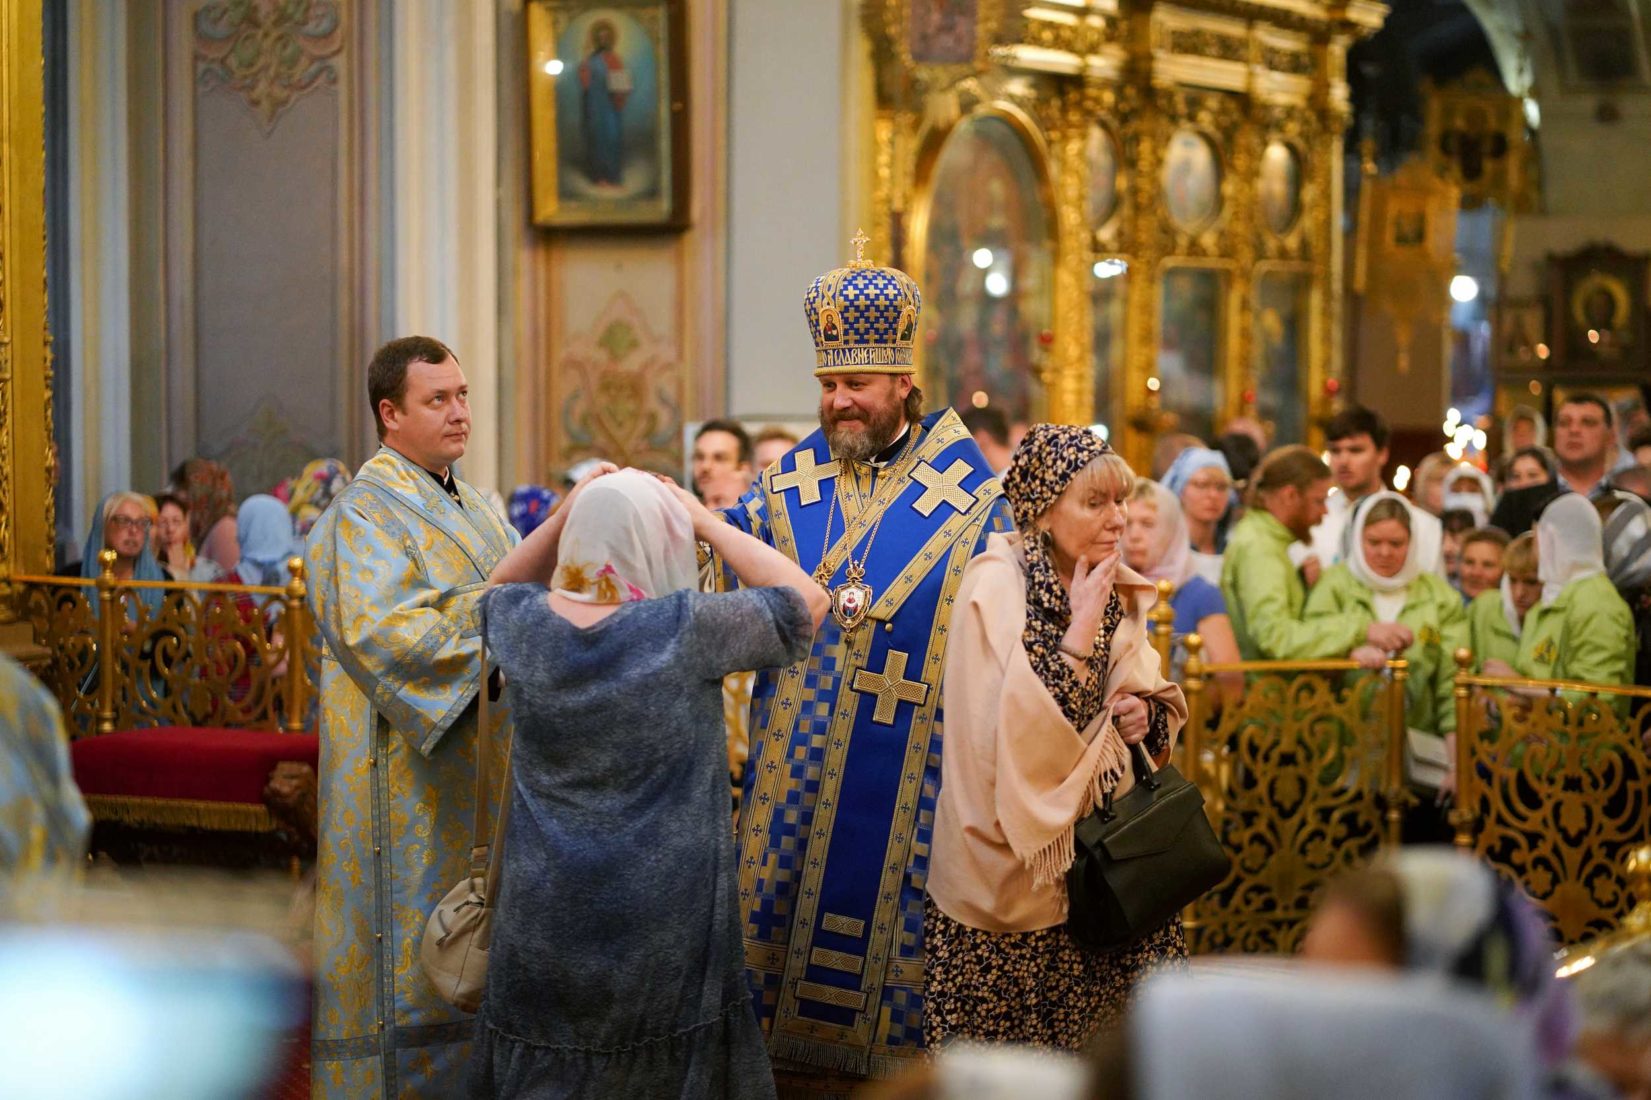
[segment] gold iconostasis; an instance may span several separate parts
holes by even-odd
[[[1387,8],[1370,1],[1333,5],[1224,0],[1135,7],[1084,0],[867,0],[863,13],[871,49],[872,249],[914,274],[927,297],[918,361],[933,403],[1000,406],[1010,419],[1104,423],[1129,460],[1144,469],[1154,438],[1170,430],[1211,437],[1228,419],[1248,415],[1268,423],[1277,442],[1313,441],[1341,385],[1343,139],[1350,112],[1343,64],[1349,45],[1380,27]]]

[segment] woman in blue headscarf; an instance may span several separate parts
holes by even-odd
[[[294,531],[293,518],[286,505],[272,495],[256,494],[242,503],[235,520],[240,560],[225,578],[227,583],[254,586],[284,587],[290,579],[289,559],[303,551]],[[281,649],[284,643],[276,624],[284,606],[279,599],[240,591],[233,598],[243,623],[253,623],[261,618],[268,629],[267,646],[272,653]],[[230,688],[231,697],[238,700],[246,696],[250,688],[257,652],[250,641],[244,639],[239,643],[245,654],[244,665]],[[270,676],[280,676],[286,669],[284,656],[270,671]]]
[[[1221,562],[1234,505],[1233,479],[1225,457],[1221,452],[1200,446],[1187,448],[1178,455],[1161,482],[1180,502],[1190,535],[1193,572],[1218,588],[1221,582]]]
[[[288,559],[303,552],[295,536],[293,518],[286,505],[273,496],[257,493],[241,504],[237,517],[237,539],[240,550],[240,561],[227,579],[233,584],[284,586],[290,578]]]
[[[108,494],[94,514],[92,525],[85,544],[81,565],[81,576],[91,578],[99,577],[101,570],[99,555],[103,549],[110,549],[117,553],[113,571],[117,581],[164,581],[168,579],[153,553],[150,536],[157,514],[153,499],[135,492],[123,491]],[[160,609],[164,596],[162,589],[145,588],[134,591],[135,597],[151,615]]]

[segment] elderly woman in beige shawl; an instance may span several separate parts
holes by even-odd
[[[1163,761],[1187,714],[1181,689],[1163,679],[1149,636],[1147,613],[1156,597],[1153,585],[1121,563],[1128,502],[1134,479],[1129,467],[1087,428],[1041,424],[1028,431],[1003,482],[1020,534],[990,536],[986,551],[968,564],[958,592],[944,678],[945,746],[927,886],[925,1040],[931,1048],[953,1036],[1073,1049],[1117,1019],[1135,982],[1152,966],[1186,956],[1179,918],[1134,945],[1107,954],[1082,948],[1067,933],[1065,875],[1073,860],[1073,827],[1109,790],[1121,795],[1133,784],[1127,745],[1144,741],[1150,754]]]

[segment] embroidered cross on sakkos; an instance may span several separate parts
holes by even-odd
[[[926,462],[920,462],[912,471],[911,478],[922,485],[926,491],[911,506],[921,515],[928,518],[941,503],[948,504],[960,513],[966,513],[974,505],[975,496],[961,487],[961,481],[972,471],[969,463],[961,458],[956,460],[942,473]]]
[[[839,464],[835,461],[817,466],[813,452],[804,450],[797,453],[794,470],[773,476],[771,484],[773,490],[782,493],[793,488],[799,490],[799,503],[803,505],[813,505],[821,500],[821,482],[838,476]]]
[[[864,668],[856,672],[852,682],[853,690],[875,695],[877,699],[872,718],[874,722],[885,725],[893,725],[899,701],[922,705],[927,697],[930,686],[921,681],[906,680],[904,676],[910,654],[890,649],[887,654],[883,672],[879,673]]]

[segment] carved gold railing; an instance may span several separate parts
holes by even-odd
[[[1158,597],[1149,615],[1152,624],[1151,637],[1152,645],[1160,657],[1162,675],[1167,679],[1173,679],[1173,632],[1174,612],[1170,602],[1175,590],[1173,583],[1167,580],[1161,580],[1156,583]]]
[[[1382,847],[1398,844],[1406,793],[1404,773],[1406,661],[1390,661],[1384,674],[1365,673],[1352,661],[1204,663],[1200,636],[1188,635],[1184,688],[1190,713],[1178,747],[1178,766],[1204,793],[1208,815],[1234,863],[1228,878],[1183,913],[1189,948],[1195,952],[1286,953],[1294,951],[1325,882],[1367,861]],[[1245,695],[1210,715],[1207,677],[1232,671],[1247,676]],[[1368,690],[1372,679],[1381,685],[1378,695]]]
[[[1569,945],[1614,930],[1634,901],[1626,867],[1630,851],[1651,842],[1651,759],[1646,742],[1651,713],[1651,688],[1606,686],[1569,681],[1509,679],[1472,675],[1472,655],[1464,649],[1456,653],[1456,805],[1452,817],[1457,845],[1484,858],[1515,881],[1545,910],[1560,941]]]
[[[176,582],[120,581],[113,575],[114,553],[106,550],[100,556],[101,573],[96,579],[25,575],[0,578],[17,590],[19,609],[52,656],[45,678],[59,701],[72,737],[165,725],[305,730],[319,666],[301,558],[290,559],[291,579],[285,587]],[[142,598],[146,592],[161,592],[159,608],[151,608]]]

